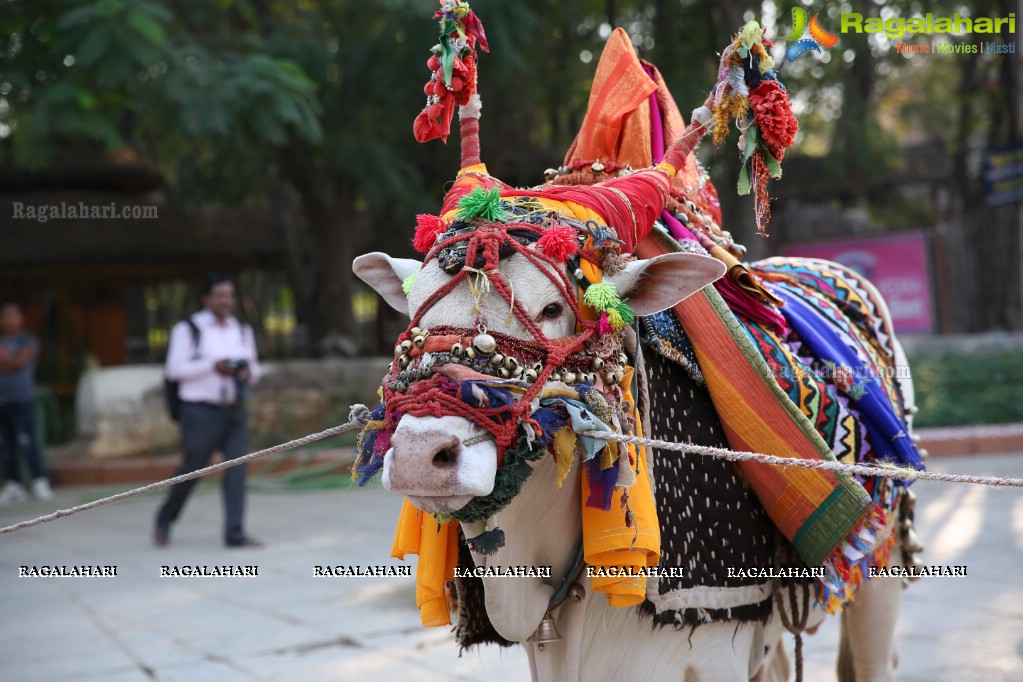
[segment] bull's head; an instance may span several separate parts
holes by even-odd
[[[424,511],[452,516],[464,523],[481,522],[509,503],[539,458],[553,450],[551,434],[556,428],[591,421],[602,428],[629,429],[632,416],[619,385],[626,373],[621,314],[638,316],[664,310],[720,277],[725,269],[718,260],[702,255],[676,252],[641,261],[623,259],[616,251],[602,272],[579,258],[600,261],[593,241],[609,234],[606,227],[578,223],[548,212],[540,217],[506,200],[509,210],[503,222],[457,219],[443,226],[423,263],[374,252],[355,259],[354,271],[393,307],[413,318],[395,348],[395,360],[384,382],[384,408],[375,415],[382,434],[360,463],[364,476],[382,468],[384,487],[405,495]],[[613,245],[614,234],[596,247]],[[477,533],[466,528],[468,539]]]

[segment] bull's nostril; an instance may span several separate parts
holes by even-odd
[[[458,448],[455,446],[441,449],[435,454],[432,461],[435,466],[440,467],[446,467],[456,464],[458,455]]]

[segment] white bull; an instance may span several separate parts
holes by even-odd
[[[678,680],[698,682],[783,679],[789,670],[780,646],[782,628],[776,615],[766,626],[757,623],[713,622],[681,634],[670,628],[653,628],[632,609],[610,607],[604,597],[593,595],[585,575],[579,580],[586,593],[581,602],[566,600],[556,611],[562,641],[541,649],[528,641],[543,617],[562,576],[568,575],[581,525],[580,476],[569,476],[560,490],[556,488],[554,458],[545,456],[533,465],[534,471],[517,497],[490,520],[462,524],[465,537],[475,537],[488,528],[501,527],[507,542],[495,558],[473,553],[475,564],[552,566],[552,579],[514,579],[483,578],[487,613],[498,634],[527,648],[533,680]],[[495,488],[496,446],[491,440],[464,445],[479,432],[476,426],[462,417],[414,417],[406,414],[397,426],[384,461],[383,482],[386,489],[404,495],[423,511],[449,513]],[[901,579],[872,579],[843,618],[843,636],[848,635],[847,663],[855,670],[855,680],[880,682],[894,679],[894,627],[901,595]],[[714,258],[676,252],[631,264],[610,278],[638,316],[665,310],[720,277],[725,268]],[[353,270],[395,309],[414,316],[428,296],[451,279],[433,260],[421,270],[406,298],[401,282],[422,267],[420,262],[374,253],[356,258]],[[573,335],[576,321],[552,280],[519,254],[501,261],[500,274],[513,285],[516,296],[549,339]],[[472,329],[477,324],[476,299],[464,281],[427,311],[419,324],[424,328],[442,325]],[[491,296],[480,306],[491,330],[526,339],[531,338],[500,297]],[[812,610],[810,627],[824,619],[821,609]],[[912,403],[912,387],[904,385],[908,405]],[[895,566],[901,561],[896,550],[890,562]]]

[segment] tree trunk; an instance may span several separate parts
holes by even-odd
[[[296,295],[296,306],[300,321],[308,331],[308,348],[317,354],[349,353],[354,350],[350,341],[353,334],[352,290],[352,240],[349,228],[353,211],[353,183],[343,176],[336,176],[326,192],[316,182],[299,145],[292,144],[283,154],[285,178],[298,194],[303,218],[300,237],[293,246],[308,250],[289,259],[293,266],[292,277]]]

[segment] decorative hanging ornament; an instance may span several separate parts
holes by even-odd
[[[466,106],[476,91],[476,76],[477,44],[484,52],[490,52],[483,26],[466,1],[462,0],[441,0],[439,9],[434,15],[440,22],[440,35],[438,44],[431,48],[432,55],[426,63],[432,74],[424,89],[426,103],[423,110],[415,119],[413,132],[420,143],[439,138],[446,143],[456,106]]]
[[[775,63],[770,54],[773,43],[763,37],[763,30],[755,20],[742,27],[722,56],[712,109],[712,139],[717,146],[723,142],[734,122],[741,131],[739,146],[742,165],[737,184],[738,195],[754,194],[754,205],[758,234],[767,237],[765,229],[770,217],[770,197],[767,190],[768,178],[781,178],[782,172],[780,164],[787,148],[793,144],[799,123],[793,113],[786,89],[773,69]]]

